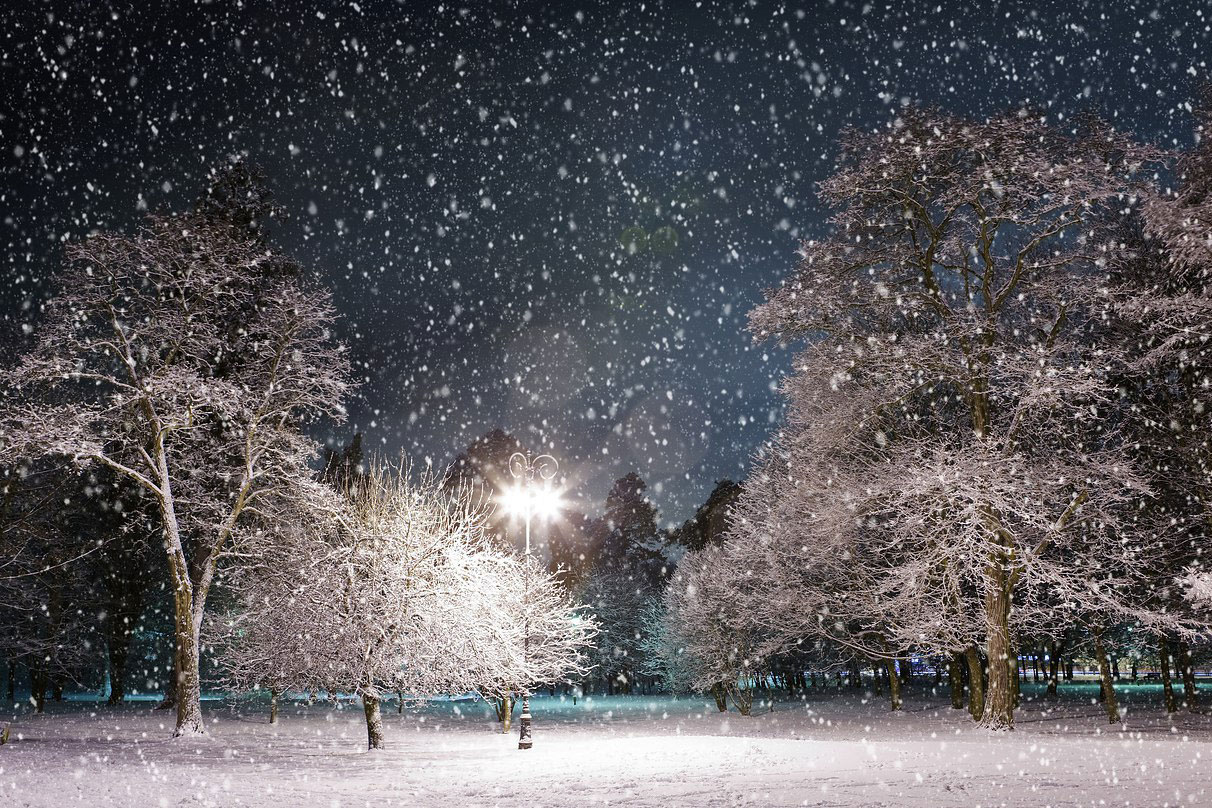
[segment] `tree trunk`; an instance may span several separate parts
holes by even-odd
[[[176,706],[176,724],[173,735],[177,737],[206,734],[200,706],[200,633],[207,586],[203,583],[196,592],[181,538],[165,451],[158,435],[155,453],[160,490],[159,503],[165,548],[174,589],[174,618],[175,638],[173,698]]]
[[[1010,595],[1005,573],[999,566],[994,570],[985,598],[986,633],[988,664],[988,683],[981,725],[992,730],[1008,730],[1013,728],[1014,695],[1010,664],[1012,660],[1009,625]]]
[[[889,686],[890,702],[890,707],[892,711],[900,711],[902,708],[901,679],[897,671],[897,660],[889,659],[885,661],[885,669]]]
[[[63,698],[64,687],[62,678],[58,675],[55,675],[52,679],[52,683],[51,687],[53,700],[57,703],[62,702]]]
[[[1177,712],[1177,705],[1173,689],[1171,674],[1171,657],[1168,639],[1164,636],[1160,636],[1158,640],[1158,651],[1166,711],[1169,715]]]
[[[741,684],[732,683],[728,686],[728,690],[733,702],[742,716],[749,716],[751,712],[753,696],[753,691],[748,682],[743,679]]]
[[[857,660],[852,660],[850,664],[850,683],[853,688],[862,688],[862,681],[861,670],[858,664]]]
[[[1113,676],[1110,663],[1104,646],[1102,629],[1092,630],[1095,641],[1095,652],[1098,659],[1100,675],[1103,693],[1103,702],[1109,719],[1109,723],[1114,724],[1119,723],[1120,719],[1117,702],[1113,687]]]
[[[270,693],[271,694],[269,724],[277,724],[278,720],[279,706],[279,696],[282,691],[277,688],[271,688]]]
[[[9,704],[15,703],[15,695],[16,669],[17,663],[15,659],[10,659],[7,672],[7,699]]]
[[[107,704],[114,705],[120,704],[124,701],[126,693],[125,682],[130,639],[129,632],[123,630],[118,637],[111,636],[108,644],[109,648],[110,678],[110,692]]]
[[[48,675],[41,665],[30,665],[31,694],[35,703],[35,712],[43,715],[45,706]]]
[[[727,693],[723,684],[717,683],[710,688],[719,712],[725,712],[727,709]]]
[[[953,652],[948,659],[948,674],[950,689],[951,705],[953,709],[964,709],[964,695],[962,665],[963,654]]]
[[[384,748],[383,727],[380,706],[380,701],[377,695],[364,694],[362,698],[368,734],[368,750],[378,750]]]
[[[1018,653],[1017,649],[1012,649],[1009,662],[1010,667],[1013,705],[1016,710],[1021,703],[1021,677],[1022,673],[1019,661]]]
[[[174,601],[176,625],[176,650],[174,668],[176,676],[174,691],[177,719],[173,735],[177,737],[206,734],[201,712],[200,701],[199,652],[200,645],[199,634],[200,624],[196,624],[191,589],[178,587]]]
[[[1054,640],[1049,640],[1048,678],[1047,689],[1047,695],[1052,696],[1057,695],[1058,682],[1060,675],[1060,645]]]
[[[983,667],[980,654],[975,645],[971,645],[964,651],[969,677],[969,692],[968,705],[970,714],[974,721],[980,722],[983,716],[985,700],[983,682]]]
[[[507,693],[498,700],[497,707],[498,717],[502,727],[502,734],[508,734],[511,729],[513,705],[511,695]]]
[[[1193,667],[1188,642],[1180,641],[1178,645],[1178,666],[1184,683],[1184,697],[1185,707],[1192,712],[1197,711],[1197,693]]]

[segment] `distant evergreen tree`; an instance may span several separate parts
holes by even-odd
[[[448,469],[444,485],[448,491],[461,486],[467,486],[477,495],[489,501],[494,500],[497,494],[515,483],[509,469],[509,458],[516,452],[527,452],[526,447],[514,436],[499,428],[494,428],[471,442],[466,450],[458,455]],[[500,541],[506,542],[510,534],[508,527],[509,515],[499,508],[494,508],[489,520],[491,528]]]
[[[320,478],[339,491],[343,491],[364,474],[364,458],[362,446],[362,432],[356,432],[349,444],[338,451],[329,447],[324,448],[325,463]]]
[[[690,551],[698,551],[710,545],[718,546],[722,544],[731,519],[731,507],[740,496],[742,486],[730,480],[724,479],[718,481],[705,503],[697,509],[694,515],[670,533],[668,543],[681,546]]]
[[[654,677],[640,674],[649,668],[644,659],[646,627],[643,620],[645,604],[660,596],[669,565],[662,549],[661,534],[657,526],[657,508],[646,496],[647,484],[637,473],[631,472],[616,481],[606,499],[603,518],[589,522],[587,531],[593,567],[585,580],[582,598],[589,603],[599,621],[601,630],[597,638],[595,659],[597,675],[603,679],[607,693],[632,692],[654,682]]]
[[[650,582],[659,581],[667,561],[661,549],[660,533],[657,526],[657,509],[645,494],[648,485],[637,473],[631,472],[616,481],[606,499],[604,518],[607,530],[599,554],[599,563],[631,575],[640,575]]]
[[[195,212],[210,224],[226,223],[236,230],[237,237],[252,238],[262,242],[267,241],[266,224],[268,219],[281,215],[282,209],[275,201],[269,187],[268,177],[258,165],[248,162],[243,155],[231,155],[227,162],[213,168],[210,173],[211,182],[195,204]]]
[[[595,545],[600,546],[606,525],[599,519],[593,519],[582,513],[573,511],[563,514],[562,518],[554,521],[548,526],[548,545],[550,553],[549,570],[558,577],[571,591],[580,591],[593,568],[595,556]]]
[[[466,450],[458,455],[448,470],[447,486],[463,484],[475,487],[484,487],[489,496],[513,483],[509,468],[509,460],[513,453],[527,451],[522,443],[514,436],[499,428],[495,428],[471,442]]]

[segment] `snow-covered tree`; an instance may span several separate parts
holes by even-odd
[[[532,557],[516,557],[485,550],[485,558],[495,566],[491,595],[474,602],[481,614],[463,614],[460,619],[495,626],[502,646],[483,656],[483,678],[475,687],[482,696],[495,702],[504,730],[508,732],[512,694],[530,695],[539,687],[580,680],[592,671],[591,651],[598,628],[598,621],[578,604],[556,575],[549,573]],[[487,596],[486,587],[481,587],[480,594]]]
[[[823,184],[823,198],[835,211],[832,236],[806,245],[796,273],[751,314],[756,336],[807,343],[783,389],[791,405],[786,429],[763,465],[738,532],[752,548],[774,548],[788,577],[778,614],[811,616],[790,621],[794,633],[816,626],[843,633],[878,658],[910,646],[951,653],[980,632],[989,658],[983,722],[993,729],[1013,726],[1012,666],[1015,632],[1056,619],[1053,606],[1160,621],[1164,617],[1131,600],[1132,587],[1146,578],[1128,511],[1148,490],[1148,475],[1134,464],[1104,416],[1118,398],[1111,372],[1120,357],[1097,339],[1108,315],[1107,257],[1112,245],[1108,223],[1146,187],[1157,155],[1093,119],[1063,130],[1024,110],[980,122],[938,112],[910,110],[884,131],[847,133],[837,173]],[[1100,560],[1099,575],[1090,576],[1091,558]]]
[[[364,477],[344,495],[348,512],[338,529],[323,536],[326,544],[311,555],[322,560],[322,573],[307,583],[312,603],[323,604],[325,632],[315,650],[322,674],[337,689],[359,694],[366,710],[369,748],[381,748],[383,743],[379,703],[383,693],[404,692],[419,697],[441,692],[466,691],[474,687],[486,653],[505,644],[488,623],[461,619],[460,615],[483,612],[478,606],[486,591],[489,602],[496,587],[491,560],[483,558],[486,511],[474,498],[443,493],[439,480],[427,469],[413,477],[407,464],[392,466],[381,462],[371,465]],[[305,614],[295,621],[300,626],[313,625],[313,619]]]
[[[600,627],[592,652],[594,675],[604,681],[608,693],[632,692],[637,679],[637,672],[644,668],[643,650],[644,626],[642,619],[644,605],[658,592],[649,582],[625,570],[598,565],[591,573],[579,595],[584,600]]]
[[[328,605],[332,593],[324,588],[337,585],[332,578],[339,573],[330,566],[335,556],[330,538],[340,527],[339,510],[343,506],[336,492],[326,486],[315,486],[306,499],[292,502],[289,514],[278,500],[269,501],[259,519],[244,527],[240,539],[243,561],[228,573],[225,585],[233,596],[223,611],[210,614],[204,624],[203,640],[217,650],[222,686],[235,692],[268,689],[271,700],[270,723],[276,723],[279,697],[289,689],[311,692],[336,689],[336,682],[327,674],[323,655],[317,653],[338,629]]]
[[[1143,238],[1125,243],[1115,264],[1123,279],[1119,311],[1133,327],[1135,368],[1147,382],[1135,385],[1133,403],[1137,406],[1136,431],[1141,454],[1167,487],[1166,509],[1155,518],[1187,526],[1190,538],[1183,555],[1173,560],[1183,569],[1174,571],[1190,584],[1192,572],[1209,570],[1201,545],[1207,540],[1212,506],[1212,454],[1206,436],[1212,403],[1212,350],[1208,325],[1212,312],[1212,137],[1212,91],[1208,91],[1196,114],[1196,145],[1177,159],[1175,188],[1154,194],[1144,207]]]
[[[668,541],[672,545],[683,547],[687,550],[698,550],[710,544],[721,544],[730,525],[732,509],[741,492],[741,487],[731,480],[723,479],[718,481],[704,504],[700,506],[692,517],[670,532]]]
[[[578,594],[591,608],[600,625],[594,655],[595,673],[605,681],[608,692],[632,692],[640,672],[645,668],[642,611],[649,600],[660,596],[669,565],[663,551],[663,543],[657,527],[657,509],[645,494],[647,485],[638,474],[631,472],[615,481],[605,501],[604,516],[589,525],[591,566]]]
[[[650,599],[642,608],[640,622],[642,627],[641,648],[643,653],[641,673],[654,679],[664,689],[672,693],[682,693],[696,690],[694,682],[697,667],[696,662],[686,652],[686,643],[681,626],[672,619],[666,607],[666,596]],[[722,701],[725,692],[721,687],[712,690],[718,699]]]
[[[376,461],[339,496],[318,485],[305,500],[283,506],[283,517],[260,523],[246,544],[255,559],[237,569],[230,586],[240,594],[229,615],[214,624],[229,682],[241,689],[263,686],[278,694],[286,689],[325,689],[357,694],[364,704],[370,749],[384,746],[380,703],[385,693],[398,693],[412,699],[478,690],[490,695],[521,691],[586,673],[584,649],[591,641],[595,623],[581,616],[562,586],[535,564],[528,565],[492,542],[487,508],[474,490],[448,487],[428,469],[414,473],[408,465]]]
[[[664,624],[659,630],[666,638],[662,649],[669,669],[678,679],[684,676],[692,689],[712,692],[722,710],[725,694],[744,716],[750,713],[754,690],[763,673],[764,660],[760,651],[760,635],[754,615],[746,612],[752,605],[750,592],[753,579],[744,565],[749,559],[738,555],[736,545],[721,547],[710,545],[685,556],[664,592]]]
[[[346,388],[346,359],[330,333],[334,315],[327,293],[304,279],[300,267],[270,250],[261,238],[219,217],[201,214],[151,217],[133,236],[100,232],[72,245],[33,350],[4,375],[3,454],[8,460],[52,454],[106,467],[141,487],[157,505],[175,603],[177,735],[205,732],[200,710],[199,635],[208,597],[222,558],[231,550],[243,519],[278,488],[289,488],[312,476],[307,464],[317,447],[299,434],[299,423],[317,416],[339,417]]]
[[[1121,382],[1125,413],[1123,430],[1131,442],[1134,459],[1149,469],[1157,495],[1143,504],[1138,517],[1142,525],[1177,537],[1154,553],[1155,580],[1140,592],[1158,607],[1207,623],[1209,613],[1199,605],[1200,581],[1209,575],[1206,548],[1212,524],[1212,457],[1206,437],[1212,403],[1212,353],[1209,349],[1208,319],[1212,310],[1212,167],[1212,94],[1206,93],[1195,112],[1195,144],[1176,158],[1172,185],[1150,194],[1139,215],[1127,218],[1110,265],[1118,282],[1115,310],[1122,323],[1117,335],[1132,361]],[[1164,630],[1156,631],[1156,649],[1163,676],[1167,710],[1178,709],[1170,685],[1169,664],[1174,661],[1182,674],[1187,707],[1195,707],[1194,675],[1189,663],[1189,639]]]
[[[127,510],[112,477],[101,470],[83,471],[61,460],[44,459],[24,466],[21,474],[8,475],[0,486],[0,652],[11,661],[22,660],[31,674],[31,694],[40,713],[49,691],[58,702],[66,688],[92,682],[108,656],[119,696],[122,690],[124,642],[128,642],[130,626],[120,622],[131,614],[129,600],[139,601],[144,583],[144,521],[134,508]],[[115,569],[116,559],[122,559],[123,570]]]

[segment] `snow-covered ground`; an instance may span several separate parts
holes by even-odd
[[[911,689],[903,714],[890,714],[883,699],[864,700],[856,691],[825,689],[802,702],[782,702],[749,718],[721,713],[704,700],[636,697],[535,700],[535,747],[526,753],[516,749],[516,734],[501,736],[482,702],[439,702],[399,716],[391,706],[386,715],[388,750],[367,754],[361,707],[286,703],[279,724],[270,726],[265,703],[206,703],[211,735],[203,740],[169,740],[170,717],[143,702],[114,709],[78,701],[50,705],[45,716],[11,711],[13,741],[0,748],[0,806],[364,806],[668,806],[799,805],[826,806],[1144,806],[1212,805],[1212,716],[1185,714],[1166,719],[1156,685],[1118,688],[1128,714],[1121,729],[1109,728],[1100,706],[1090,703],[1094,685],[1073,685],[1058,703],[1027,697],[1014,732],[992,735],[974,728],[964,712],[950,710],[942,696]]]

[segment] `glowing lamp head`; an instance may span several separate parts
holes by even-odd
[[[506,512],[516,517],[527,518],[537,518],[544,521],[556,517],[563,505],[562,496],[560,490],[548,484],[529,485],[517,484],[501,493],[501,502]]]

